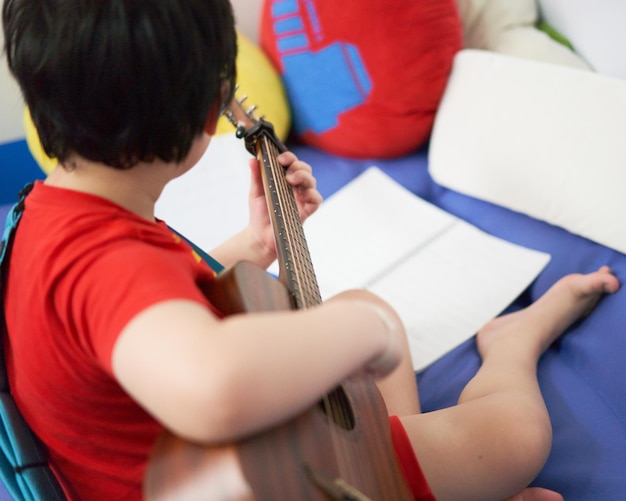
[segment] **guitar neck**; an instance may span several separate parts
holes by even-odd
[[[274,232],[279,264],[279,279],[293,295],[296,308],[305,308],[317,305],[322,302],[319,289],[292,188],[286,180],[284,167],[277,161],[277,157],[282,151],[282,146],[271,135],[262,130],[255,139],[254,137],[257,158],[261,164],[262,177],[271,221]]]
[[[273,227],[279,266],[279,279],[292,295],[295,309],[305,308],[321,304],[321,298],[292,187],[286,181],[284,168],[276,158],[287,149],[276,136],[273,126],[262,118],[257,120],[253,116],[254,106],[245,111],[242,106],[246,98],[244,95],[241,99],[234,99],[227,107],[224,113],[237,130],[237,136],[244,139],[247,150],[259,160],[269,215]]]

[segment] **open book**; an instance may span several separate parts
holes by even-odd
[[[377,168],[372,167],[327,199],[314,216],[308,219],[304,228],[323,299],[348,288],[366,288],[386,299],[399,313],[408,332],[414,368],[419,371],[473,335],[488,321],[503,311],[534,279],[549,261],[550,255],[513,244],[487,234],[468,223],[419,198],[394,181]]]

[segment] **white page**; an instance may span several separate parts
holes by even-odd
[[[324,201],[316,214],[307,220],[304,227],[315,270],[323,263],[323,273],[317,274],[318,283],[324,298],[350,287],[365,287],[384,271],[386,267],[403,259],[407,253],[413,251],[456,220],[453,216],[422,200],[396,183],[392,182],[378,169],[369,169]],[[404,214],[415,214],[419,211],[420,225],[414,225],[409,232]],[[364,248],[368,252],[360,252]]]
[[[178,178],[168,183],[156,204],[156,215],[204,250],[208,252],[238,231],[244,228],[248,221],[248,196],[250,185],[250,173],[248,162],[252,157],[244,147],[243,141],[233,134],[223,134],[213,137],[207,150],[196,166]]]
[[[466,222],[415,196],[376,168],[371,168],[329,198],[305,225],[307,240],[323,299],[348,288],[365,287],[380,295],[396,308],[407,328],[415,370],[420,370],[475,334],[480,327],[507,307],[530,283],[549,261],[550,255],[515,245],[487,234]]]

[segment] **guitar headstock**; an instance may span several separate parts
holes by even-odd
[[[257,110],[257,106],[255,105],[245,108],[245,102],[247,99],[247,95],[243,95],[240,97],[234,96],[230,103],[224,109],[223,114],[236,129],[238,137],[245,137],[245,132],[255,126],[259,121],[264,120],[263,116],[258,119],[255,115],[255,111]],[[238,85],[235,89],[235,93],[238,89]]]
[[[256,149],[255,145],[259,137],[263,134],[274,142],[281,152],[286,151],[286,147],[275,134],[273,125],[265,120],[264,116],[256,118],[255,113],[257,106],[253,105],[246,108],[244,104],[247,99],[246,95],[239,97],[234,97],[226,107],[222,113],[236,129],[236,137],[245,139],[246,148],[254,155],[256,155]]]

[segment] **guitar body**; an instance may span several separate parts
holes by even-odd
[[[289,422],[267,432],[256,435],[238,445],[243,474],[251,486],[256,499],[265,501],[284,499],[320,501],[329,499],[372,500],[402,500],[411,498],[399,469],[391,441],[385,407],[376,387],[371,382],[354,380],[346,382],[336,391],[340,393],[339,398],[345,398],[350,410],[349,427],[324,411],[322,403]]]
[[[203,446],[189,443],[165,431],[159,439],[150,459],[145,479],[145,497],[147,501],[226,500],[326,500],[334,498],[322,484],[340,480],[337,490],[337,499],[401,500],[410,498],[392,446],[385,405],[373,381],[359,378],[348,380],[326,398],[332,399],[341,412],[329,411],[322,402],[286,423],[234,444],[215,446]],[[225,314],[291,309],[291,296],[284,286],[264,271],[242,261],[219,276],[207,292],[213,304],[229,306]]]

